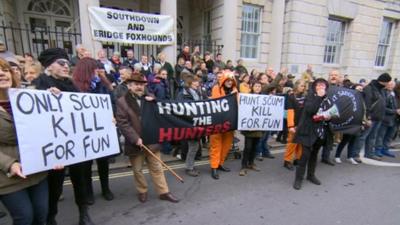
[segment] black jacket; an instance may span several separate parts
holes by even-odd
[[[36,89],[41,90],[46,90],[52,87],[56,87],[57,88],[61,91],[72,92],[78,92],[78,90],[74,85],[71,79],[66,78],[62,79],[57,79],[52,76],[43,73],[39,75],[39,77],[32,81],[32,84]]]
[[[397,103],[394,95],[389,91],[384,91],[384,94],[386,102],[385,113],[382,123],[383,125],[391,127],[395,125],[396,122],[397,112],[396,110],[398,109]]]
[[[373,121],[381,121],[384,119],[385,113],[385,105],[384,86],[380,84],[377,80],[373,80],[363,89],[365,103],[366,107],[366,114],[367,118],[372,120]]]
[[[325,122],[314,122],[313,116],[316,115],[325,97],[318,97],[315,91],[315,86],[316,82],[314,82],[312,86],[313,90],[309,92],[305,99],[303,111],[298,125],[294,140],[294,143],[298,143],[307,146],[312,146],[317,140],[319,136],[317,130],[317,129],[322,127],[324,129],[325,135],[324,135],[327,139],[331,139],[332,135],[330,130],[327,125],[324,125]],[[329,83],[326,82],[327,88]]]

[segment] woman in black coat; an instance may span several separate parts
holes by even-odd
[[[306,98],[304,108],[298,127],[294,142],[303,145],[303,152],[296,171],[295,181],[293,185],[294,189],[298,190],[301,189],[302,182],[307,164],[307,180],[319,186],[322,183],[315,177],[315,170],[317,161],[317,157],[320,147],[324,145],[332,135],[328,135],[330,131],[326,122],[331,118],[327,115],[324,115],[319,112],[320,107],[326,96],[329,85],[327,81],[321,78],[316,80],[315,80]]]

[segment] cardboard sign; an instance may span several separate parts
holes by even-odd
[[[76,93],[62,92],[58,95],[54,95],[48,91],[44,91],[25,89],[10,89],[9,93],[18,139],[18,143],[23,173],[27,175],[52,169],[57,165],[64,165],[64,166],[115,154],[120,152],[116,129],[116,125],[113,122],[113,114],[110,96],[101,94]]]

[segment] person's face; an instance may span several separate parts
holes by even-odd
[[[232,67],[233,66],[232,62],[231,62],[227,63],[227,65],[228,67]]]
[[[163,54],[162,53],[159,57],[160,61],[163,62],[165,61],[166,56]]]
[[[16,66],[12,66],[11,68],[16,76],[21,76],[21,74],[22,74],[20,69]]]
[[[393,81],[391,81],[387,83],[386,88],[387,90],[392,91],[394,90],[395,86],[395,82]]]
[[[247,83],[250,81],[250,77],[249,76],[245,76],[243,80],[246,84]]]
[[[326,84],[322,82],[318,82],[316,85],[316,91],[318,92],[320,90],[326,90]]]
[[[206,64],[205,63],[201,63],[200,67],[201,69],[202,70],[208,69],[206,67]]]
[[[142,56],[141,61],[143,64],[147,64],[148,63],[148,59],[147,56]]]
[[[192,65],[190,61],[186,61],[185,66],[186,68],[191,69],[192,67]]]
[[[112,58],[113,61],[115,61],[119,60],[119,56],[115,55],[113,55]]]
[[[10,70],[5,68],[1,68],[0,66],[0,89],[2,90],[6,90],[12,87],[12,75]]]
[[[160,73],[160,77],[163,79],[167,79],[167,75],[168,75],[166,71],[164,70],[163,69]]]
[[[129,78],[130,75],[129,70],[125,69],[121,69],[123,70],[120,70],[121,80],[124,81]]]
[[[134,52],[132,51],[127,51],[127,58],[129,59],[133,59],[134,57]]]
[[[193,81],[191,85],[191,88],[197,90],[199,88],[200,84],[200,82],[198,81]]]
[[[129,82],[127,85],[128,89],[130,92],[131,93],[136,95],[140,97],[144,95],[144,94],[146,83],[134,82]]]
[[[26,81],[30,82],[37,78],[39,75],[33,67],[27,67],[29,68],[25,68],[24,73],[24,77]]]
[[[255,83],[253,86],[253,91],[256,95],[257,94],[261,93],[262,87],[263,86],[259,83]]]
[[[341,81],[339,81],[340,75],[338,71],[332,71],[329,75],[329,83],[332,84],[337,84]]]
[[[263,74],[260,80],[261,83],[264,84],[268,84],[269,83],[268,78],[268,76],[264,74],[264,76]]]
[[[194,48],[194,52],[198,53],[199,51],[200,53],[200,48],[201,47],[197,46]]]
[[[85,57],[85,55],[87,51],[85,48],[79,48],[78,47],[77,52],[80,57]]]
[[[98,53],[98,58],[102,59],[105,58],[106,58],[106,52],[104,50],[100,50]]]
[[[50,65],[48,69],[52,75],[53,75],[58,78],[65,78],[69,77],[69,75],[70,69],[68,60],[64,59],[58,59]]]
[[[185,46],[183,50],[185,53],[189,53],[190,49],[189,50],[189,46]]]
[[[28,55],[23,58],[25,58],[25,62],[28,63],[32,63],[33,62],[33,58],[30,56]]]
[[[268,68],[266,72],[268,75],[272,76],[273,72],[274,72],[273,68]]]
[[[183,58],[179,58],[178,60],[178,64],[182,66],[186,63],[185,62]]]
[[[300,83],[297,89],[299,93],[303,93],[305,91],[306,87],[305,83],[303,82],[301,83]]]
[[[222,55],[218,55],[217,58],[218,61],[222,61]]]
[[[229,79],[225,81],[224,86],[227,88],[232,88],[233,84],[233,80],[231,79]]]
[[[307,65],[307,70],[310,71],[312,71],[312,65],[307,64],[309,65]]]
[[[207,61],[211,59],[211,55],[207,54],[206,56],[205,54],[205,61]]]

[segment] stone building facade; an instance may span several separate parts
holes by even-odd
[[[309,63],[313,66],[316,74],[324,76],[332,69],[340,69],[344,74],[348,74],[355,80],[361,78],[373,78],[386,70],[395,76],[400,72],[400,31],[398,26],[400,18],[400,1],[396,0],[127,0],[0,0],[0,21],[5,22],[0,29],[0,37],[8,43],[8,48],[20,54],[30,46],[40,43],[40,48],[30,50],[36,55],[44,48],[57,46],[67,48],[72,55],[74,46],[81,42],[94,52],[103,46],[108,46],[117,51],[123,50],[131,46],[122,46],[112,43],[98,43],[91,40],[87,12],[87,7],[92,5],[155,14],[167,14],[173,16],[177,22],[176,36],[177,42],[171,46],[132,46],[138,54],[154,54],[159,51],[165,51],[171,61],[175,61],[177,53],[183,43],[200,44],[203,51],[221,52],[224,59],[236,60],[242,58],[250,69],[257,69],[263,71],[269,66],[277,70],[286,66],[292,74],[301,74]],[[34,37],[27,32],[6,30],[10,22],[14,24],[26,24],[30,31],[44,26],[55,27],[66,32],[74,30],[80,38],[63,38],[64,33],[49,33],[41,37]]]

